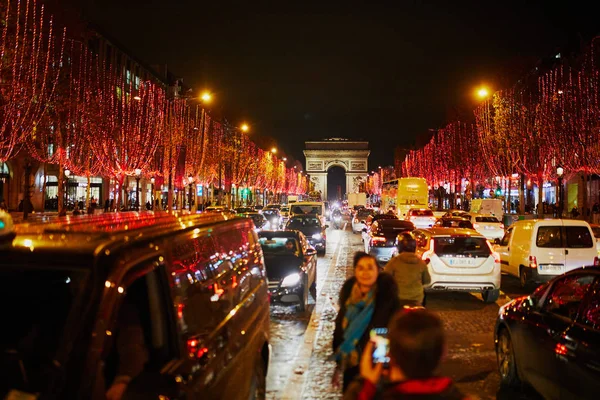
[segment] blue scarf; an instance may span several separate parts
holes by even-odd
[[[346,303],[346,312],[343,321],[344,334],[342,343],[336,356],[338,360],[342,360],[346,368],[359,365],[360,356],[359,351],[357,347],[360,340],[366,331],[371,321],[374,311],[374,289],[370,290],[365,297],[359,300],[356,299],[355,290],[359,290],[356,285]]]

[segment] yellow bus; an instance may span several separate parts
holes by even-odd
[[[404,219],[409,209],[414,208],[428,208],[428,186],[427,181],[423,178],[400,178],[388,182],[384,182],[382,186],[381,205],[382,212],[387,212],[390,208],[395,210],[399,219]]]

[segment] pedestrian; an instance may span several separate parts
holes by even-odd
[[[576,206],[574,206],[571,211],[572,218],[574,218],[574,219],[578,217],[579,216],[579,212]]]
[[[343,391],[359,373],[359,363],[360,355],[368,342],[371,328],[385,328],[394,314],[399,308],[398,289],[394,280],[390,275],[384,272],[380,273],[376,260],[373,256],[363,252],[357,252],[354,257],[354,276],[345,281],[341,289],[339,297],[339,303],[340,309],[336,318],[333,339],[333,350],[336,363],[336,368],[332,384],[339,387],[339,376],[343,375]]]
[[[73,210],[73,215],[76,216],[81,214],[81,212],[79,206],[79,202],[76,202]]]
[[[110,201],[108,197],[105,201],[104,206],[104,211],[105,213],[109,212],[110,208]]]
[[[8,212],[8,209],[4,199],[0,199],[0,210],[2,210]]]
[[[372,364],[374,345],[372,341],[368,342],[362,354],[360,365],[360,377],[352,382],[344,396],[343,400],[368,400],[377,398],[393,400],[406,399],[468,399],[454,384],[452,378],[436,375],[436,371],[446,350],[446,340],[442,321],[434,314],[426,310],[399,311],[392,319],[388,327],[389,353],[389,364],[384,375],[384,363]]]
[[[399,254],[392,258],[385,267],[384,271],[390,274],[394,279],[398,287],[400,307],[408,306],[410,307],[423,305],[425,296],[424,291],[424,285],[430,284],[431,280],[426,263],[419,257],[415,254],[416,250],[416,241],[412,234],[408,232],[398,235],[398,248]]]
[[[111,198],[109,208],[111,212],[114,211],[115,211],[115,201],[116,200],[112,199]]]

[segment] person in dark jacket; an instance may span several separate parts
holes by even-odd
[[[424,291],[423,286],[430,283],[431,279],[425,262],[415,254],[416,248],[416,241],[412,234],[406,232],[398,235],[398,246],[399,254],[391,259],[383,270],[393,276],[398,286],[400,302],[400,306],[422,306],[424,302]]]
[[[360,364],[360,378],[353,381],[344,395],[344,400],[370,400],[376,398],[386,400],[446,399],[451,400],[468,399],[456,387],[451,379],[447,377],[436,376],[435,372],[441,360],[445,347],[445,336],[442,322],[435,314],[423,309],[407,311],[400,311],[392,319],[388,327],[389,351],[389,365],[384,375],[384,364],[380,363],[373,365],[372,361],[373,343],[369,342],[365,347]]]
[[[338,376],[337,370],[343,371],[343,391],[359,373],[359,363],[360,355],[369,339],[370,330],[374,328],[386,327],[394,313],[399,309],[398,290],[394,280],[388,273],[380,273],[378,265],[374,257],[366,253],[357,252],[354,257],[354,277],[349,278],[342,286],[339,297],[340,309],[336,318],[333,339],[333,347],[335,359],[338,363],[334,378]]]

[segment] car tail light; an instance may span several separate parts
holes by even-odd
[[[371,238],[371,245],[374,247],[378,247],[385,246],[386,242],[387,241],[385,237],[375,236]]]
[[[564,344],[558,343],[557,343],[555,347],[555,353],[558,355],[565,355],[568,353],[568,349]]]
[[[425,261],[426,264],[429,264],[430,260],[430,258],[434,253],[434,241],[432,238],[430,241],[428,250],[423,253],[422,256],[422,260]]]
[[[501,259],[499,253],[495,252],[493,247],[489,240],[486,240],[486,242],[489,248],[494,259],[494,263],[500,264],[501,263]]]
[[[505,227],[503,223],[500,223],[500,228],[502,229],[506,228]]]
[[[596,266],[600,266],[600,261],[599,257],[595,256],[597,257],[594,257],[594,264],[592,265]]]
[[[537,268],[538,266],[536,257],[530,255],[529,258],[529,267],[532,268]]]

